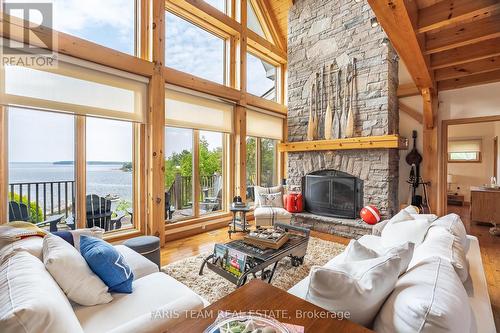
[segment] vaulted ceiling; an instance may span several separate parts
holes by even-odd
[[[276,20],[279,29],[282,36],[287,37],[288,29],[288,12],[293,3],[292,4],[292,0],[262,0],[267,3],[267,7],[271,9],[272,14]]]

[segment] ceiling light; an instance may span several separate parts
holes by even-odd
[[[388,46],[390,42],[388,38],[387,37],[383,38],[383,39],[381,43],[381,45],[386,46]]]
[[[370,20],[371,26],[373,28],[377,27],[379,25],[378,21],[376,17],[372,17]]]

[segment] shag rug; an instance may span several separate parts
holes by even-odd
[[[207,257],[210,253],[203,253],[198,255],[181,260],[162,267],[162,271],[183,283],[210,302],[214,302],[230,293],[236,289],[235,285],[205,267],[204,272],[202,276],[198,275],[203,259]],[[331,259],[339,254],[345,249],[345,245],[320,239],[318,238],[310,237],[304,263],[298,267],[293,267],[289,258],[285,258],[279,262],[274,276],[272,280],[272,285],[284,290],[288,290],[297,283],[308,275],[310,270],[313,265],[324,265]]]

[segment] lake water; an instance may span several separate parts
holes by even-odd
[[[109,195],[118,196],[120,200],[132,202],[132,180],[133,173],[120,170],[122,164],[108,164],[104,165],[87,165],[87,194],[96,194],[100,196],[104,196]],[[75,179],[73,165],[60,165],[49,163],[11,163],[9,167],[9,183],[27,183],[42,182],[71,181]],[[41,186],[39,186],[39,196],[40,206],[43,206],[43,191]],[[50,208],[50,190],[47,185],[47,208]],[[34,201],[35,195],[35,188],[31,185],[31,201]],[[27,195],[27,186],[23,186],[23,195]],[[57,193],[56,186],[54,186],[55,197],[53,201],[57,201]],[[61,196],[64,202],[65,195],[63,185]],[[71,191],[69,188],[67,196],[71,197]],[[19,187],[15,186],[15,192],[19,192]]]

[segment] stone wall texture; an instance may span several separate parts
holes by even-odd
[[[355,136],[372,136],[399,133],[399,127],[397,90],[398,82],[398,59],[393,47],[380,45],[386,35],[380,27],[371,28],[370,19],[375,16],[366,0],[359,2],[352,0],[296,0],[289,13],[288,56],[288,141],[306,141],[309,108],[310,88],[322,66],[328,67],[334,60],[340,68],[345,68],[352,58],[356,58],[357,70],[357,99],[354,103],[355,117]],[[288,153],[288,184],[292,190],[300,191],[302,177],[313,171],[325,169],[334,169],[349,173],[364,180],[364,204],[376,204],[384,216],[391,216],[396,212],[398,199],[398,166],[399,156],[396,150],[361,150],[293,153]],[[324,109],[321,115],[319,128],[323,129]],[[324,133],[320,129],[320,139]]]

